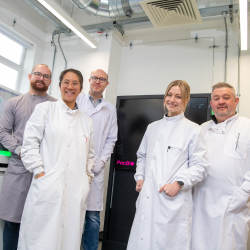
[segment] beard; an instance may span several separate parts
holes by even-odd
[[[230,110],[229,110],[227,106],[222,106],[228,109],[227,110],[223,112],[218,111],[214,112],[215,115],[221,117],[228,116],[234,113],[234,111]],[[219,108],[221,107],[216,107]]]
[[[36,91],[41,92],[46,92],[48,90],[48,86],[45,84],[43,80],[37,80],[33,82],[30,82],[31,87]],[[37,86],[37,83],[41,83],[44,85],[41,87]]]

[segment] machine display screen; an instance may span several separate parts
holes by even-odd
[[[137,97],[118,97],[117,107],[118,113],[118,140],[115,147],[114,154],[116,167],[123,168],[135,169],[137,159],[136,154],[144,134],[148,125],[153,122],[162,119],[166,111],[163,106],[163,96],[146,96],[148,97],[139,96]],[[200,125],[210,119],[209,114],[211,114],[209,103],[210,99],[210,94],[196,94],[191,96],[189,103],[185,112],[185,117],[190,120]]]

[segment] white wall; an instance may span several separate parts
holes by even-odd
[[[221,17],[213,21],[205,21],[201,24],[167,28],[160,31],[149,29],[139,31],[134,28],[128,31],[123,41],[120,67],[119,74],[119,82],[117,95],[140,95],[163,94],[167,86],[171,81],[179,79],[186,80],[189,84],[191,88],[191,93],[210,93],[212,85],[220,81],[224,81],[225,49],[225,32],[224,19]],[[237,16],[235,16],[235,20],[232,25],[227,17],[228,33],[228,39],[227,82],[234,86],[237,91],[238,81],[238,37],[239,33],[238,28]],[[250,118],[250,112],[248,111],[249,101],[249,62],[250,53],[249,50],[241,53],[241,68],[240,75],[241,79],[240,86],[241,90],[240,107],[239,113]],[[208,47],[213,45],[213,36],[216,44],[219,48],[214,49],[214,68],[213,65],[213,50]],[[195,44],[195,39],[189,40],[181,40],[186,39],[194,38],[198,34],[198,40]],[[129,45],[132,40],[133,45],[131,50]],[[209,37],[207,39],[201,37]]]
[[[108,70],[111,41],[111,38],[106,39],[104,35],[99,35],[91,34],[98,41],[99,45],[97,49],[93,49],[76,36],[68,37],[61,35],[60,43],[66,58],[67,62],[67,68],[73,68],[81,71],[83,75],[84,79],[83,92],[85,93],[89,91],[89,79],[91,71],[100,68],[107,72]],[[57,49],[51,86],[51,95],[57,98],[61,97],[58,85],[60,72],[64,70],[65,65],[65,61],[58,45],[58,36],[55,36],[55,42]],[[46,42],[45,48],[42,61],[50,67],[52,67],[54,48],[50,43],[50,42]]]
[[[119,79],[118,95],[151,94],[163,94],[168,84],[172,81],[178,79],[186,80],[190,84],[192,93],[203,93],[211,91],[211,86],[217,82],[224,80],[224,48],[225,42],[224,23],[223,19],[219,20],[191,26],[186,26],[185,30],[172,29],[153,34],[133,35],[126,37],[125,42],[128,45],[132,40],[133,46],[131,50],[129,46],[123,46],[122,50],[121,65]],[[237,68],[237,37],[238,33],[236,24],[231,26],[228,20],[229,31],[228,68],[229,73],[231,68]],[[228,80],[236,87],[237,74],[237,70],[228,74]],[[214,49],[214,71],[213,68],[213,49],[208,47],[213,45],[213,36],[215,39],[215,44],[220,46],[218,49]],[[198,35],[197,44],[194,38]]]

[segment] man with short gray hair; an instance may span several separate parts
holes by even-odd
[[[236,111],[239,100],[236,96],[234,88],[227,83],[221,82],[213,86],[210,104],[214,113],[211,120],[201,125],[201,134],[205,138],[207,146],[207,153],[210,166],[207,178],[195,186],[193,200],[194,200],[193,225],[191,246],[191,250],[247,250],[247,243],[250,219],[250,152],[250,120],[246,118],[239,116]]]
[[[30,84],[30,89],[28,93],[9,99],[5,106],[0,121],[0,143],[11,152],[11,157],[7,168],[5,172],[1,194],[0,207],[0,218],[5,220],[5,224],[3,234],[3,250],[16,250],[17,248],[20,224],[24,206],[33,175],[24,167],[20,155],[24,131],[26,124],[34,110],[35,106],[40,103],[47,101],[55,101],[57,100],[46,93],[51,82],[51,70],[46,64],[39,64],[34,67],[28,77]]]

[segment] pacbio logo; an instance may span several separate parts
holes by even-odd
[[[117,166],[118,164],[123,165],[129,165],[133,166],[134,164],[134,162],[127,161],[123,162],[119,160],[117,160]]]

